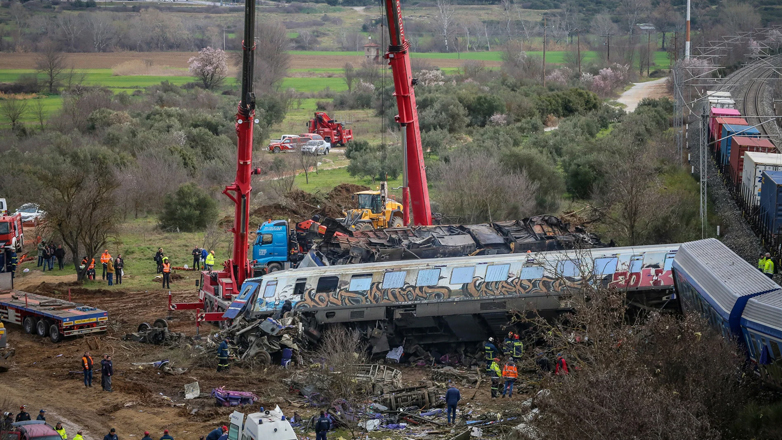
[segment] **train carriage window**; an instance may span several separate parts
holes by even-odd
[[[471,266],[469,267],[460,267],[452,269],[451,275],[450,284],[464,284],[472,282],[474,276],[475,266]]]
[[[640,273],[643,267],[643,256],[638,255],[632,257],[631,260],[629,272],[632,273]]]
[[[675,253],[669,253],[667,254],[666,254],[664,266],[664,271],[671,271],[675,256]]]
[[[363,274],[359,275],[353,275],[350,281],[349,290],[355,292],[365,291],[369,291],[371,287],[372,278],[372,274]]]
[[[296,285],[295,283],[293,295],[302,297],[304,295],[306,288],[306,278],[301,278],[296,280]]]
[[[419,270],[417,278],[416,285],[420,287],[427,286],[433,286],[438,284],[441,270],[439,268],[435,269],[429,269]]]
[[[618,262],[618,258],[614,257],[608,257],[606,258],[599,258],[595,259],[594,264],[594,273],[596,276],[603,277],[615,274]]]
[[[541,279],[544,275],[545,271],[543,267],[539,266],[531,266],[529,267],[524,267],[521,272],[520,279],[528,280],[529,279]]]
[[[384,289],[400,288],[404,286],[406,274],[406,271],[398,271],[394,272],[385,272],[382,287]]]
[[[769,346],[770,344],[774,359],[780,359],[780,350],[778,342],[774,340],[770,340],[769,342]]]
[[[507,281],[510,264],[503,264],[501,265],[491,265],[487,267],[486,275],[485,280],[486,282]]]
[[[335,276],[325,276],[319,278],[316,288],[316,293],[330,293],[338,291],[339,278]]]
[[[576,277],[580,276],[580,270],[579,266],[581,261],[575,260],[565,260],[557,263],[557,272],[560,276],[567,277]]]
[[[275,292],[277,284],[277,281],[271,281],[269,282],[268,282],[264,290],[264,298],[270,298],[274,297]]]

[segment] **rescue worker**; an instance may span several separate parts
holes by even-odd
[[[487,372],[489,371],[492,361],[499,353],[499,351],[493,343],[494,340],[493,337],[489,337],[488,341],[484,343],[484,349],[485,359],[487,363]]]
[[[218,372],[225,371],[229,370],[230,366],[229,361],[229,355],[228,344],[230,340],[227,336],[219,345],[217,354],[218,356],[218,363],[217,370]]]
[[[197,246],[193,249],[192,253],[193,261],[193,269],[196,270],[200,270],[201,248],[200,250]]]
[[[3,431],[10,431],[12,426],[12,423],[14,423],[13,414],[10,412],[6,412],[3,414],[3,418],[1,426]]]
[[[764,272],[766,263],[766,257],[764,253],[761,253],[758,262],[758,269],[759,271]]]
[[[55,251],[54,255],[57,260],[59,270],[63,270],[64,267],[65,251],[62,246],[63,245],[58,245],[56,250]]]
[[[152,437],[151,439],[149,431],[145,431],[144,434],[144,438],[143,436],[142,440],[152,440]]]
[[[108,250],[104,250],[104,252],[100,257],[100,261],[102,264],[103,270],[102,274],[102,278],[104,281],[107,277],[107,273],[108,263],[112,258]]]
[[[113,376],[113,364],[110,355],[106,355],[101,362],[102,386],[104,391],[113,392],[112,387],[111,381]]]
[[[95,268],[95,260],[96,259],[92,258],[87,270],[88,278],[91,280],[95,280],[96,275]]]
[[[331,427],[331,423],[329,419],[325,416],[325,412],[321,411],[320,416],[317,421],[315,425],[316,436],[316,440],[327,440],[327,432]]]
[[[208,255],[208,252],[205,248],[201,250],[201,263],[203,268],[206,269],[206,264],[205,262]]]
[[[291,312],[293,307],[291,302],[290,300],[286,300],[283,305],[280,312],[280,318],[283,318],[287,312]]]
[[[207,256],[205,260],[205,269],[211,272],[214,264],[215,257],[214,250],[211,250]]]
[[[11,284],[12,289],[14,285],[15,273],[17,267],[18,261],[17,255],[14,249],[13,248],[10,252],[10,262]]]
[[[82,436],[82,432],[83,431],[79,430],[77,431],[77,435],[74,436],[72,440],[84,440]]]
[[[118,440],[118,435],[117,437],[115,428],[111,428],[109,433],[108,434],[104,436],[103,440]]]
[[[31,419],[30,415],[25,410],[26,407],[27,406],[23,405],[20,407],[20,411],[17,415],[15,420],[16,422],[25,421],[30,421]]]
[[[519,335],[514,335],[514,339],[511,353],[513,358],[515,362],[520,362],[521,358],[523,354],[523,344],[520,340]]]
[[[445,395],[445,399],[447,406],[447,423],[451,424],[456,422],[456,412],[458,403],[461,398],[459,390],[453,386],[451,381],[449,381],[449,387]]]
[[[39,415],[38,415],[36,420],[46,421],[45,420],[45,411],[46,410],[42,409],[39,411]]]
[[[109,259],[106,266],[106,269],[108,281],[108,286],[113,286],[113,280],[115,272],[115,268],[112,259]]]
[[[65,428],[63,427],[61,422],[57,422],[56,426],[55,427],[55,431],[61,436],[62,440],[67,440],[67,434]]]
[[[163,269],[162,267],[163,274],[163,279],[162,286],[165,290],[165,288],[170,288],[170,279],[171,265],[167,257],[163,257]]]
[[[157,266],[157,273],[162,273],[162,266],[164,254],[162,248],[159,248],[155,255],[154,260],[156,262]]]
[[[122,280],[124,264],[124,260],[121,255],[120,253],[115,260],[114,263],[116,284],[122,284]]]
[[[774,262],[772,258],[771,257],[770,253],[766,253],[765,256],[766,260],[764,268],[764,271],[763,271],[768,278],[773,279],[774,271]]]
[[[509,332],[507,336],[504,340],[503,342],[502,349],[503,355],[507,356],[511,354],[512,350],[514,337],[514,333],[513,332]]]
[[[561,353],[557,353],[557,359],[555,367],[555,375],[565,375],[569,374],[568,367],[567,363],[564,357]]]
[[[174,440],[172,436],[168,434],[170,433],[169,432],[166,428],[166,430],[164,430],[164,435],[159,439],[162,440]]]
[[[84,381],[85,387],[92,387],[93,369],[93,360],[90,355],[89,352],[85,352],[82,358],[82,362],[84,377]]]
[[[505,366],[503,368],[502,375],[505,382],[503,388],[502,397],[504,398],[507,392],[509,398],[512,398],[513,386],[518,377],[518,373],[516,365],[513,359],[509,359]]]
[[[38,258],[37,267],[41,267],[43,263],[44,257],[45,241],[42,240],[42,241],[38,243],[37,248],[37,254]]]
[[[489,367],[489,375],[491,378],[491,394],[492,398],[497,398],[498,394],[499,386],[502,375],[502,373],[498,364],[500,359],[495,357]]]
[[[537,353],[535,362],[538,368],[544,373],[551,373],[551,367],[549,359],[545,355],[543,351]]]
[[[206,437],[206,440],[219,440],[219,439],[223,434],[224,433],[228,431],[228,430],[227,426],[223,425],[222,427],[219,427],[210,432]]]

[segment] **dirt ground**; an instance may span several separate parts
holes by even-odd
[[[73,301],[107,310],[110,318],[110,328],[106,334],[92,337],[69,338],[56,345],[35,335],[26,335],[20,326],[8,325],[9,342],[16,350],[16,354],[7,365],[9,370],[0,374],[0,411],[10,410],[16,413],[22,403],[34,417],[40,408],[46,409],[48,422],[63,421],[70,437],[77,428],[83,429],[85,440],[99,440],[114,426],[120,438],[139,440],[146,429],[158,437],[168,428],[175,439],[196,439],[218,426],[226,423],[233,408],[215,407],[212,398],[184,399],[184,384],[198,381],[202,395],[221,385],[234,390],[252,391],[261,398],[258,404],[244,412],[255,412],[258,406],[273,407],[278,404],[288,416],[296,412],[305,417],[313,415],[317,409],[299,403],[299,398],[282,383],[282,379],[292,373],[274,366],[254,370],[233,367],[230,373],[218,373],[213,369],[217,361],[209,354],[194,358],[191,346],[170,348],[125,341],[121,339],[125,333],[134,331],[141,322],[153,323],[155,319],[166,317],[167,294],[162,291],[127,292],[83,289],[72,283],[46,284],[31,276],[18,288],[65,299],[70,287]],[[113,393],[101,392],[99,371],[95,373],[92,388],[84,388],[80,364],[81,355],[89,349],[96,364],[104,353],[112,354],[114,365]],[[474,388],[461,387],[464,408],[482,410],[513,407],[526,397],[516,396],[512,402],[504,399],[491,402],[488,384],[484,383],[473,400]],[[170,330],[195,335],[196,330],[192,312],[174,312],[170,322]],[[402,367],[406,387],[426,382],[430,373],[427,367]],[[157,361],[168,359],[173,367],[188,367],[188,371],[181,375],[167,375],[150,366],[132,364]],[[175,301],[194,301],[197,295],[194,290],[173,292]],[[396,434],[385,431],[381,438],[398,438]],[[205,335],[212,327],[201,327],[201,334]]]
[[[651,98],[655,99],[670,96],[667,87],[668,78],[662,78],[657,80],[640,83],[636,83],[629,89],[623,93],[617,100],[620,103],[626,105],[625,111],[629,113],[633,112],[637,107],[641,100],[645,98]]]
[[[189,59],[197,53],[193,52],[116,52],[114,53],[80,53],[68,54],[68,63],[79,69],[109,69],[129,61],[138,60],[151,60],[154,65],[181,68],[187,68]],[[291,53],[290,69],[327,68],[342,68],[347,63],[360,64],[363,56],[343,56],[300,55],[295,53]],[[0,69],[35,69],[35,55],[28,53],[1,53],[0,58]],[[454,59],[434,59],[424,58],[428,63],[441,68],[452,67],[460,67],[464,64],[464,60]],[[483,61],[487,67],[499,66],[502,62],[494,61]]]

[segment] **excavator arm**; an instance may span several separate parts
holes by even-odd
[[[384,0],[390,36],[388,51],[385,56],[391,66],[398,109],[399,113],[395,116],[395,120],[399,123],[403,132],[404,165],[403,182],[403,212],[405,225],[410,224],[409,212],[412,206],[413,219],[414,225],[432,225],[432,219],[418,117],[414,89],[415,81],[412,76],[410,60],[409,44],[405,37],[400,0]]]

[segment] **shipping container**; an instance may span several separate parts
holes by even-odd
[[[727,124],[729,125],[748,126],[750,125],[746,120],[740,117],[719,117],[714,120],[713,128],[715,132],[711,133],[713,145],[713,150],[719,151],[719,146],[721,142],[721,135],[723,126]]]
[[[744,165],[742,173],[742,189],[741,193],[746,207],[750,210],[759,204],[761,188],[761,172],[768,170],[773,171],[782,170],[782,154],[776,154],[752,152],[746,152],[744,156]]]
[[[730,157],[730,164],[729,173],[733,186],[741,185],[745,152],[778,153],[775,147],[768,139],[758,138],[751,138],[740,136],[736,136],[733,140],[733,144]]]
[[[740,110],[735,109],[710,108],[709,125],[709,134],[712,140],[718,138],[718,133],[721,133],[721,130],[716,130],[715,123],[716,118],[733,117],[741,117]]]
[[[725,166],[728,164],[733,137],[738,136],[758,138],[760,137],[760,133],[757,128],[746,125],[737,125],[723,124],[722,129],[721,140],[718,164],[721,166]]]
[[[761,183],[760,206],[760,221],[764,235],[778,236],[782,230],[782,171],[776,171],[766,170],[762,172]]]
[[[719,108],[735,108],[735,101],[729,98],[713,97],[709,97],[709,106]]]

